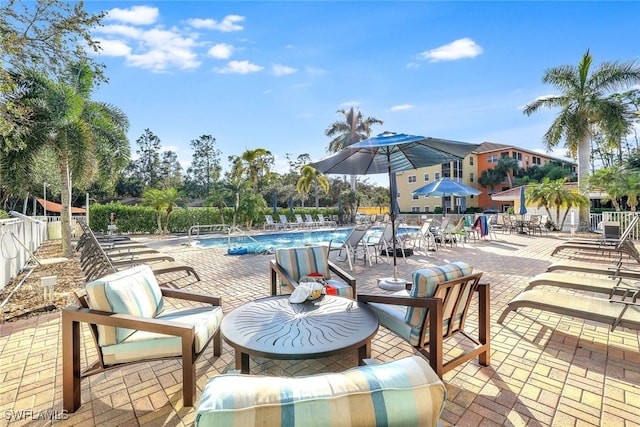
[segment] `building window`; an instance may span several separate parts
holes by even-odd
[[[439,172],[435,172],[434,174],[434,178],[435,180],[439,180],[440,178],[440,174]]]
[[[474,157],[472,156],[470,157],[469,158],[469,165],[472,166],[474,165]]]
[[[463,176],[462,171],[463,162],[461,161],[454,161],[453,164],[453,177],[456,178],[462,179]]]
[[[416,183],[416,175],[409,175],[408,178],[408,182],[409,184],[414,183]]]
[[[541,158],[536,156],[532,156],[532,163],[535,165],[540,165],[541,163]]]
[[[424,182],[428,182],[429,180],[429,173],[424,173]]]
[[[490,163],[497,163],[498,161],[498,156],[496,155],[489,155],[487,158],[487,162]]]
[[[411,212],[414,213],[420,213],[420,209],[419,206],[411,206]]]
[[[470,173],[469,176],[469,180],[470,182],[474,182],[474,173]]]
[[[501,154],[501,158],[508,158],[509,156],[509,152],[502,152]]]
[[[443,178],[447,178],[451,177],[451,164],[449,163],[443,163],[441,166],[442,176]]]
[[[424,213],[429,213],[430,209],[429,210],[429,206],[424,206]]]
[[[419,199],[419,195],[413,194],[412,196],[412,200],[417,200]]]

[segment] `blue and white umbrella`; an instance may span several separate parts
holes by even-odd
[[[310,164],[314,168],[322,173],[329,174],[344,174],[361,175],[385,173],[389,174],[391,202],[394,200],[391,185],[392,174],[396,172],[441,164],[461,160],[468,154],[478,147],[478,145],[435,138],[387,132],[353,144],[336,153]],[[392,206],[390,215],[393,231],[393,238],[394,280],[397,280],[397,265],[395,247],[395,219],[396,215]]]
[[[411,192],[414,195],[420,195],[428,197],[439,197],[454,196],[466,198],[468,196],[473,195],[478,195],[483,192],[474,188],[448,178],[444,178],[432,182]],[[466,206],[466,199],[462,199],[465,200],[465,208]]]

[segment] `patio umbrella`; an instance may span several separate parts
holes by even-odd
[[[294,215],[294,206],[293,197],[290,195],[289,197],[288,204],[290,212],[290,217],[293,217]]]
[[[520,207],[519,214],[524,216],[527,212],[525,196],[525,187],[524,185],[520,187]]]
[[[392,173],[461,160],[469,153],[478,147],[478,145],[435,138],[395,133],[391,132],[386,132],[379,135],[353,144],[336,153],[318,161],[309,164],[317,170],[326,174],[348,174],[361,175],[385,173],[389,175],[391,201],[393,201],[391,183]],[[390,215],[393,231],[393,245],[394,275],[393,280],[397,282],[397,262],[395,249],[395,219],[396,215],[392,206]]]
[[[450,196],[465,197],[471,195],[478,195],[483,192],[474,188],[448,178],[443,178],[433,182],[417,189],[412,192],[413,195],[421,195],[429,197],[443,197]],[[444,213],[446,213],[446,209],[443,204]]]
[[[278,199],[277,200],[277,195],[278,194],[274,193],[273,198],[273,212],[274,216],[277,216],[278,214],[278,207],[277,203]]]

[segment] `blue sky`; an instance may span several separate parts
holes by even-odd
[[[544,151],[542,137],[556,114],[546,110],[527,117],[522,112],[522,106],[540,96],[555,92],[541,81],[544,69],[564,65],[577,65],[584,52],[589,48],[596,65],[604,61],[640,61],[640,46],[637,30],[640,2],[591,1],[488,2],[358,1],[235,1],[87,1],[88,11],[109,11],[108,16],[93,34],[104,46],[99,59],[106,64],[109,83],[97,89],[93,99],[109,102],[125,111],[131,122],[129,136],[135,156],[136,140],[148,128],[159,137],[164,149],[175,151],[186,170],[192,156],[190,141],[206,133],[215,136],[225,169],[228,155],[239,155],[247,149],[264,148],[275,154],[277,170],[286,171],[286,155],[308,154],[315,160],[325,156],[330,139],[323,134],[329,125],[343,117],[335,112],[353,106],[385,123],[374,127],[374,134],[390,131],[476,143],[488,141]],[[374,176],[369,179],[385,184],[385,176]]]

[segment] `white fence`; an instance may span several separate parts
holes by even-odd
[[[33,217],[36,221],[20,219],[10,219],[0,220],[0,290],[2,290],[25,266],[30,258],[30,253],[34,253],[47,237],[47,223],[40,220],[39,217]]]

